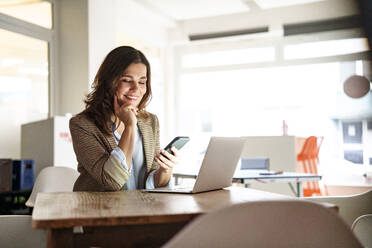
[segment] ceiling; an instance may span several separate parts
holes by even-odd
[[[328,25],[328,23],[319,23],[328,21],[333,28],[335,22],[356,15],[359,11],[357,3],[358,0],[126,0],[127,5],[132,3],[142,10],[147,13],[142,20],[147,19],[151,19],[147,25],[157,28],[163,26],[169,33],[169,39],[176,44],[180,44],[190,41],[210,41],[215,38],[238,39],[245,37],[250,40],[255,37],[262,38],[283,37],[284,29],[290,25],[311,25],[317,27]],[[147,18],[150,16],[157,16],[155,19]],[[129,23],[126,19],[120,23]],[[161,20],[155,24],[154,19]],[[137,16],[132,19],[136,20]]]
[[[153,11],[156,12],[164,17],[177,21],[182,21],[201,18],[235,14],[244,13],[257,12],[280,7],[289,6],[302,5],[317,2],[328,1],[326,0],[154,0],[135,0],[136,2]]]

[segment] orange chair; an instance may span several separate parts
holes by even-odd
[[[318,138],[314,136],[309,136],[305,141],[302,147],[301,151],[297,156],[297,171],[305,173],[318,174],[318,169],[319,159],[318,154],[323,140],[323,136]],[[328,195],[327,187],[323,186],[321,191],[318,181],[314,181],[310,182],[304,182],[303,187],[303,196],[324,195]]]

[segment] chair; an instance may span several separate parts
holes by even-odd
[[[318,202],[326,202],[334,204],[339,207],[339,214],[344,221],[351,227],[351,226],[355,219],[362,215],[368,214],[372,214],[372,189],[363,193],[354,195],[346,196],[331,196],[307,197],[302,199]]]
[[[230,206],[198,217],[178,233],[168,242],[164,246],[165,248],[192,247],[269,247],[295,247],[299,248],[312,247],[362,247],[360,243],[348,227],[335,212],[318,204],[307,201],[295,200],[282,200],[280,201],[260,201],[243,203]]]
[[[307,173],[318,174],[318,169],[319,159],[318,154],[323,140],[323,136],[318,138],[314,136],[309,136],[305,141],[302,147],[301,151],[297,156],[297,171]],[[328,192],[326,186],[322,186],[322,190],[317,181],[310,182],[303,182],[303,196],[324,195],[328,195]]]
[[[79,174],[76,170],[66,167],[59,167],[54,166],[50,167],[47,167],[41,170],[39,174],[36,179],[35,183],[30,196],[25,205],[29,207],[33,207],[35,203],[37,194],[40,192],[69,192],[73,190],[73,186]]]
[[[25,247],[33,248],[46,247],[46,232],[43,230],[32,229],[31,224],[31,215],[0,215],[0,247],[24,248]]]
[[[359,240],[363,245],[365,247],[372,247],[372,214],[368,214],[359,217],[354,221],[351,228],[354,233]]]

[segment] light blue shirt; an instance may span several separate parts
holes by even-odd
[[[145,183],[146,168],[144,152],[143,147],[142,136],[137,126],[136,125],[135,136],[135,140],[133,150],[131,167],[129,170],[126,162],[126,158],[124,152],[118,147],[111,151],[111,156],[121,163],[123,168],[129,172],[130,176],[128,180],[125,184],[123,188],[127,190],[144,189],[155,189],[154,178],[155,170],[150,173],[147,178]],[[119,143],[121,137],[115,128],[115,124],[112,122],[112,129],[114,133],[114,137],[117,144]],[[168,187],[172,187],[173,183],[172,177],[167,186]]]
[[[119,161],[123,168],[129,172],[130,176],[128,180],[124,185],[124,189],[128,190],[143,189],[155,189],[154,180],[154,175],[155,171],[152,171],[149,175],[145,184],[144,182],[146,171],[146,167],[144,161],[144,153],[143,148],[142,137],[137,126],[136,125],[135,136],[135,141],[133,149],[131,168],[129,170],[126,162],[126,158],[124,152],[117,146],[110,154],[118,161]],[[114,132],[114,137],[117,145],[121,137],[115,128],[114,122],[112,128]]]

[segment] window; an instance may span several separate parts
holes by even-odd
[[[274,47],[260,47],[258,48],[240,49],[224,51],[220,51],[204,53],[197,53],[185,55],[182,59],[182,63],[184,67],[203,67],[225,65],[241,64],[250,63],[256,63],[261,62],[270,61],[274,60],[275,56],[275,51]]]
[[[370,97],[360,100],[348,99],[343,90],[343,83],[345,79],[354,74],[363,74],[363,66],[365,61],[360,61],[356,55],[361,52],[368,51],[367,38],[352,38],[351,39],[324,41],[311,43],[287,44],[284,41],[272,50],[268,49],[261,59],[255,60],[254,54],[261,54],[263,50],[252,51],[257,48],[246,48],[247,53],[240,53],[233,49],[222,52],[214,52],[187,53],[181,57],[181,74],[177,91],[178,121],[178,133],[192,137],[188,149],[194,149],[187,154],[202,154],[211,136],[250,136],[283,135],[283,120],[288,126],[288,135],[306,137],[314,135],[324,137],[320,155],[325,154],[330,157],[349,158],[362,157],[367,162],[372,159],[371,155],[366,155],[366,149],[360,149],[358,155],[354,151],[359,149],[352,149],[353,154],[339,146],[342,132],[336,123],[346,117],[351,118],[357,115],[356,109],[362,110],[363,114],[372,117],[372,110],[370,110]],[[356,59],[347,61],[342,57],[339,62],[334,56],[341,56],[347,54],[354,54]],[[228,67],[236,62],[248,64],[234,67]],[[303,63],[304,58],[309,59],[307,63]],[[282,52],[284,59],[280,58]],[[297,59],[301,63],[296,64]]]
[[[369,50],[367,38],[354,38],[352,39],[331,40],[325,41],[321,41],[308,43],[304,43],[292,45],[288,45],[285,47],[284,54],[285,59],[315,58],[319,57],[323,57],[341,55],[349,54],[368,51]]]
[[[2,13],[25,21],[31,23],[50,29],[52,28],[52,5],[49,1],[33,0],[34,1],[26,0],[6,0],[4,1],[0,1],[0,13]]]
[[[35,39],[23,35],[0,29],[1,44],[0,61],[0,110],[2,117],[0,121],[0,127],[2,131],[2,138],[0,142],[1,149],[0,153],[2,157],[19,157],[20,131],[20,125],[24,123],[47,118],[49,113],[48,96],[49,85],[48,72],[48,42]]]
[[[321,64],[240,70],[183,74],[180,81],[179,99],[180,113],[180,129],[192,135],[209,132],[218,135],[281,135],[282,121],[286,120],[289,126],[289,134],[309,136],[314,132],[323,134],[327,132],[327,123],[333,110],[339,86],[339,67],[338,63]]]
[[[0,127],[2,131],[2,138],[0,141],[0,157],[16,159],[20,158],[21,125],[26,123],[48,118],[51,112],[50,107],[51,86],[49,82],[54,80],[54,74],[49,72],[50,65],[50,61],[54,61],[54,45],[52,31],[52,1],[38,1],[9,0],[0,2],[0,110],[2,116],[0,119]]]
[[[349,161],[353,163],[362,167],[364,166],[367,170],[372,166],[371,162],[372,160],[372,129],[370,125],[368,120],[351,121],[346,120],[341,122],[342,134],[342,138],[344,158]]]

